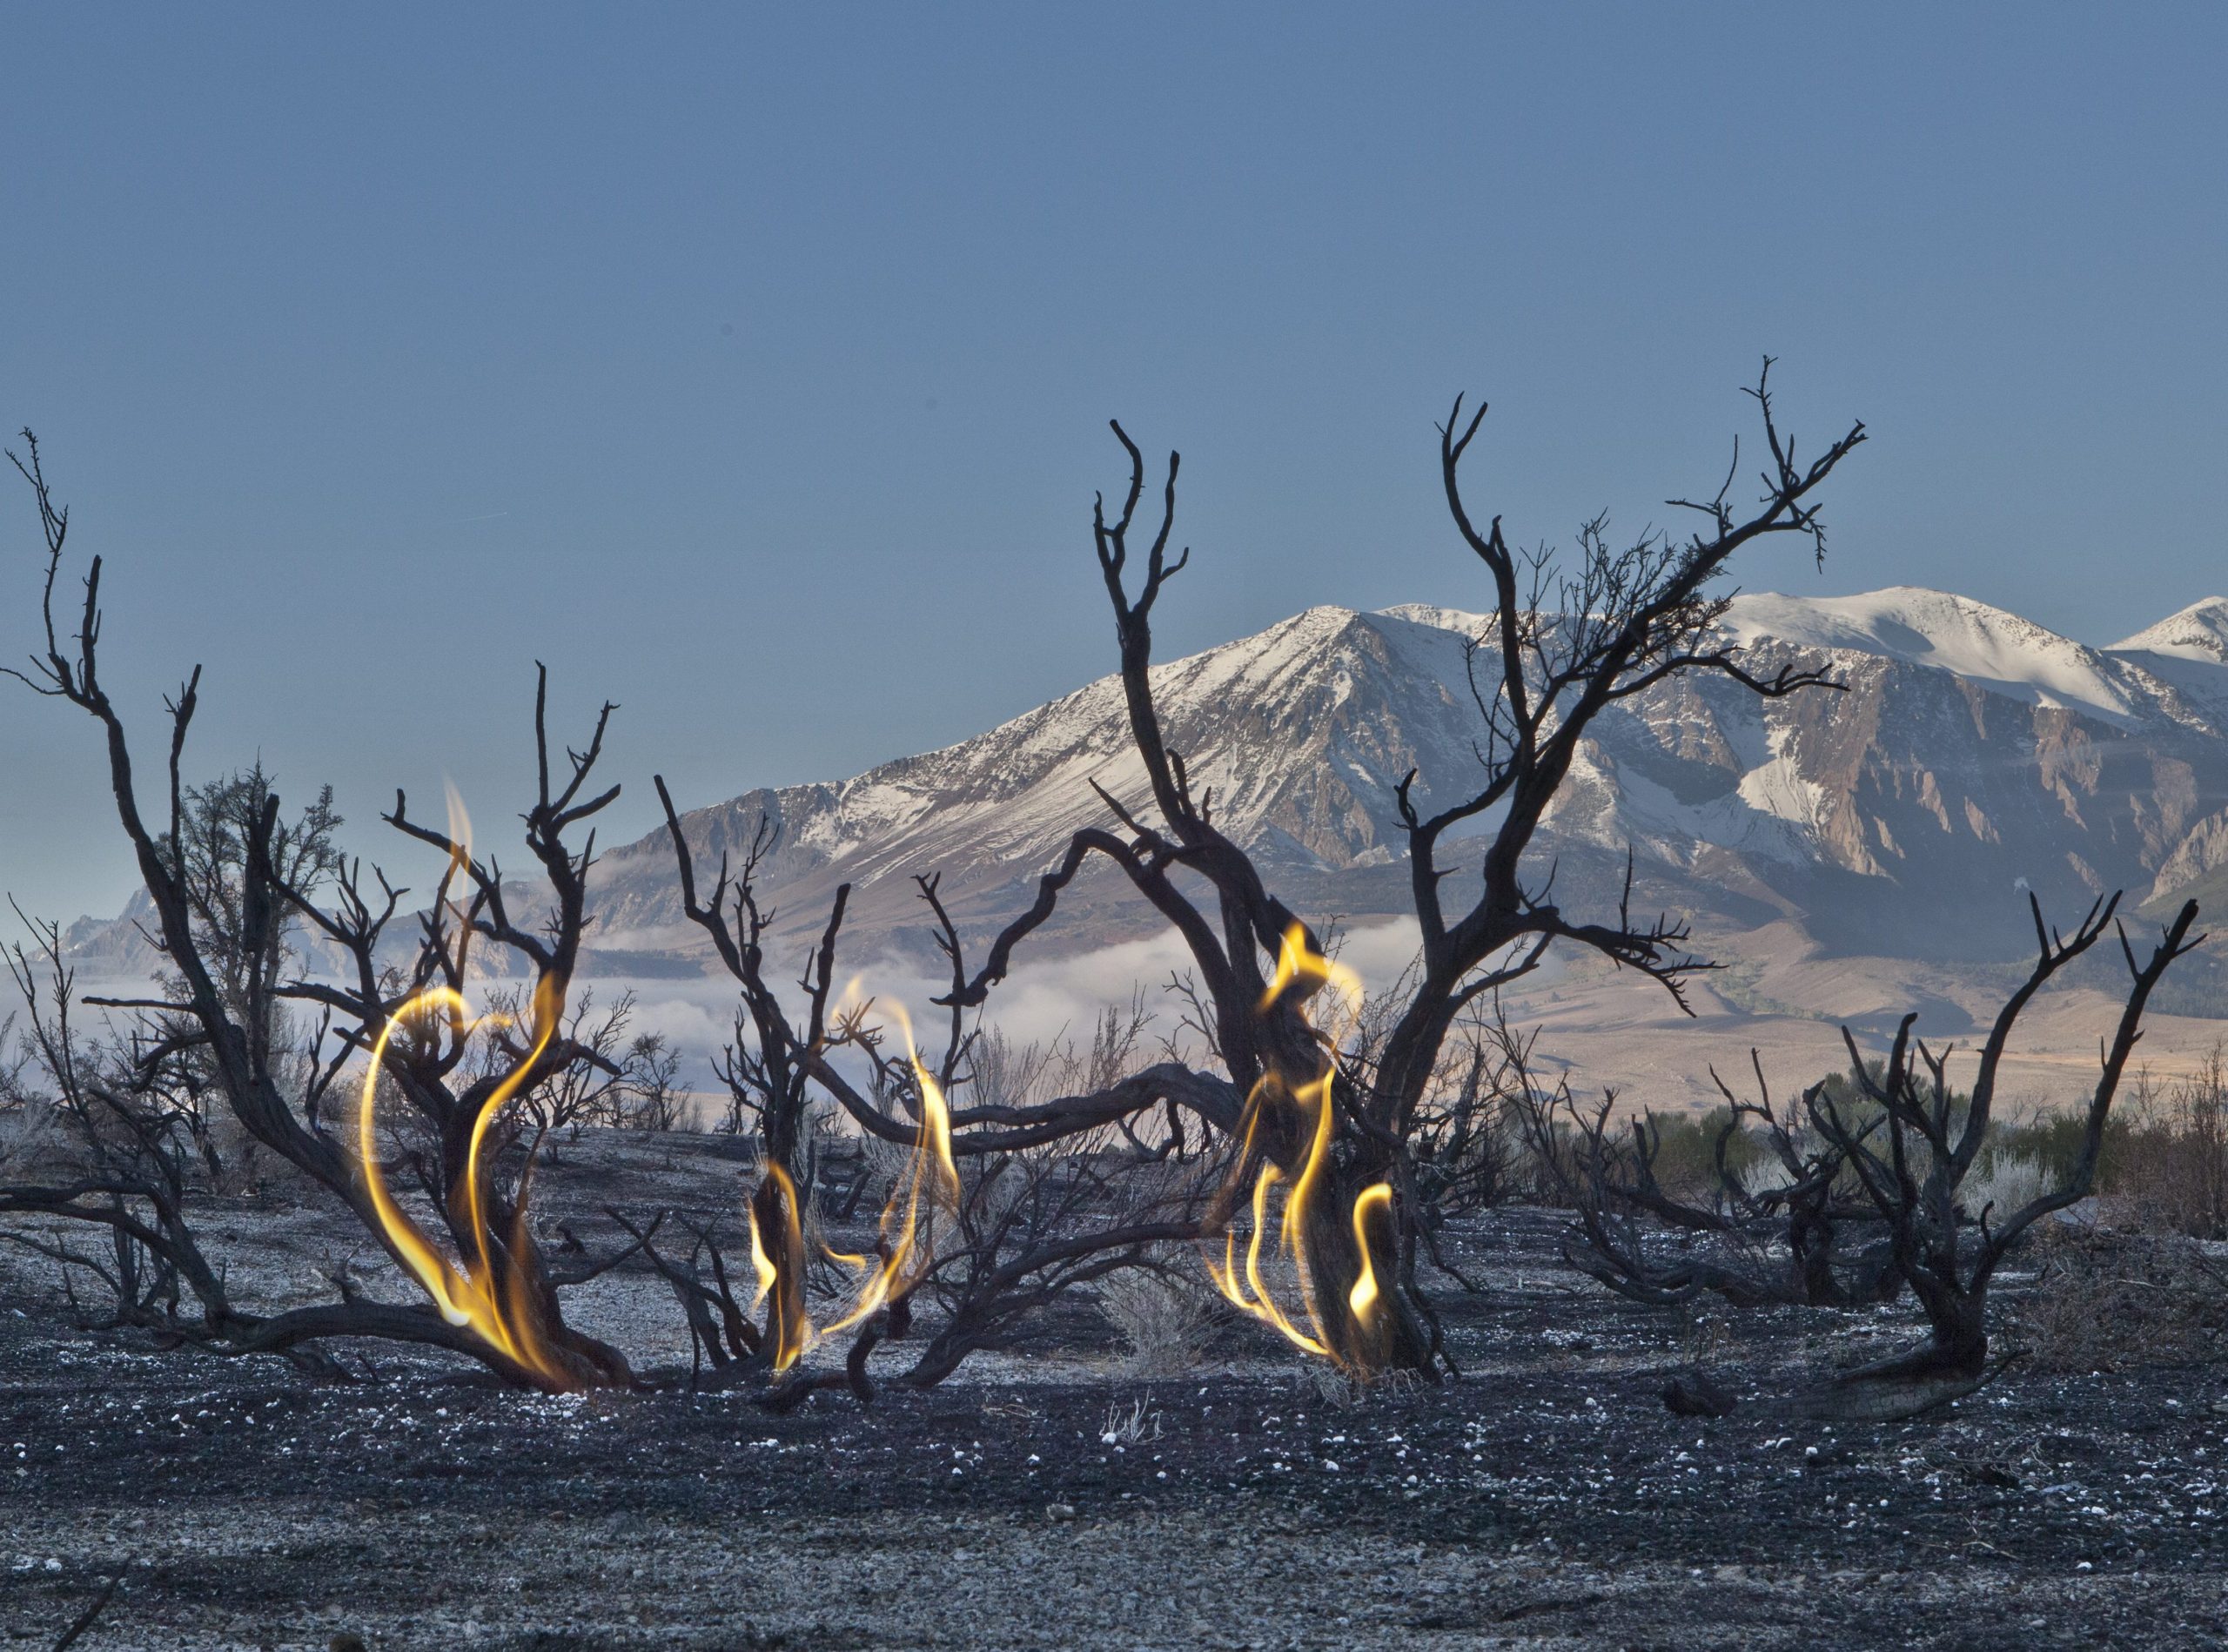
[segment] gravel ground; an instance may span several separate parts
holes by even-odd
[[[932,1393],[889,1393],[869,1412],[833,1393],[778,1418],[731,1392],[542,1398],[498,1390],[475,1371],[384,1350],[364,1382],[312,1384],[283,1363],[151,1353],[66,1326],[48,1275],[17,1262],[0,1279],[0,1644],[47,1647],[117,1578],[121,1581],[77,1649],[378,1648],[1992,1647],[2218,1646],[2228,1641],[2228,1419],[2218,1361],[2147,1366],[2138,1347],[2101,1374],[2021,1371],[1929,1421],[1867,1428],[1788,1424],[1775,1400],[1913,1333],[1907,1310],[1848,1316],[1772,1311],[1693,1320],[1569,1288],[1553,1267],[1554,1217],[1516,1211],[1471,1226],[1461,1250],[1489,1291],[1448,1304],[1463,1379],[1438,1388],[1383,1387],[1358,1400],[1297,1370],[1247,1325],[1228,1327],[1198,1371],[1145,1384],[1123,1376],[1113,1336],[1090,1314],[1064,1316],[1056,1343],[979,1360]],[[1745,1400],[1721,1421],[1674,1419],[1655,1397],[1666,1374],[1701,1353]],[[299,1214],[238,1208],[238,1241],[278,1278],[313,1245]],[[602,1306],[607,1321],[668,1349],[652,1282],[638,1279]],[[592,1153],[574,1172],[614,1186],[627,1166]],[[664,1149],[634,1171],[715,1175]]]

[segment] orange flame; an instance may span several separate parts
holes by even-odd
[[[752,1260],[759,1284],[751,1304],[751,1312],[755,1313],[775,1290],[781,1278],[779,1267],[765,1247],[755,1202],[745,1204]],[[786,1195],[794,1185],[787,1172],[777,1165],[768,1165],[767,1172],[780,1185]]]
[[[774,1340],[774,1369],[780,1373],[793,1366],[809,1346],[811,1330],[804,1312],[802,1269],[805,1252],[799,1194],[794,1179],[779,1161],[768,1161],[758,1191],[746,1205],[753,1264],[759,1283],[750,1310],[755,1313],[770,1298],[775,1304],[768,1325]],[[769,1187],[781,1213],[782,1232],[773,1236],[775,1248],[769,1252],[758,1211]],[[782,1289],[785,1266],[799,1273],[793,1288]]]
[[[1314,1079],[1289,1086],[1280,1073],[1264,1074],[1247,1098],[1241,1166],[1252,1162],[1265,1110],[1285,1096],[1308,1117],[1306,1153],[1297,1173],[1288,1179],[1274,1162],[1263,1159],[1251,1198],[1252,1227],[1241,1274],[1235,1232],[1225,1229],[1223,1260],[1207,1258],[1208,1273],[1222,1295],[1239,1308],[1272,1326],[1303,1352],[1339,1360],[1317,1305],[1316,1263],[1307,1243],[1308,1215],[1325,1172],[1332,1134],[1334,1067],[1327,1056]],[[1258,1008],[1265,1015],[1290,989],[1298,988],[1304,1001],[1328,987],[1337,995],[1343,1019],[1358,1017],[1363,991],[1359,977],[1347,967],[1312,950],[1303,926],[1294,923],[1283,937],[1274,976]],[[1390,1184],[1378,1183],[1357,1196],[1352,1218],[1359,1255],[1359,1273],[1347,1297],[1348,1310],[1364,1339],[1375,1335],[1381,1299],[1365,1230],[1369,1210],[1391,1205]],[[1306,1329],[1278,1302],[1263,1273],[1262,1251],[1268,1230],[1270,1196],[1288,1179],[1278,1222],[1278,1250],[1297,1273]]]
[[[815,1345],[853,1326],[915,1289],[933,1263],[931,1223],[936,1208],[956,1212],[961,1184],[952,1150],[949,1107],[940,1088],[913,1051],[910,1022],[897,1005],[920,1097],[921,1119],[904,1179],[894,1188],[879,1219],[880,1241],[874,1254],[847,1254],[822,1246],[823,1253],[859,1275],[842,1311],[823,1325],[801,1314],[795,1326],[776,1325],[774,1372],[786,1373]],[[794,1182],[782,1165],[768,1161],[765,1175],[779,1183],[786,1232],[779,1237],[781,1255],[802,1257],[802,1207]],[[780,1267],[760,1230],[755,1199],[748,1206],[753,1259],[760,1285],[753,1312],[775,1290]]]
[[[411,997],[388,1018],[374,1044],[366,1071],[359,1113],[358,1148],[370,1202],[390,1245],[451,1325],[467,1327],[518,1368],[552,1389],[576,1389],[579,1380],[542,1333],[539,1306],[532,1299],[524,1270],[513,1266],[498,1275],[485,1201],[484,1145],[494,1120],[520,1088],[554,1036],[562,1010],[563,989],[554,977],[545,977],[534,989],[534,1041],[529,1052],[495,1088],[474,1120],[463,1177],[466,1227],[473,1238],[472,1255],[453,1262],[393,1198],[381,1165],[376,1132],[377,1087],[386,1053],[397,1029],[417,1018],[445,1014],[460,1037],[495,1018],[473,1017],[462,994],[446,985],[428,988]],[[527,1192],[533,1171],[530,1158],[513,1223],[508,1252],[516,1258],[529,1244]]]
[[[1265,1014],[1295,982],[1303,985],[1302,1000],[1311,998],[1326,985],[1333,989],[1340,1000],[1342,1011],[1350,1018],[1359,1013],[1365,990],[1358,975],[1345,964],[1312,950],[1303,925],[1295,920],[1281,939],[1277,968],[1256,1011]]]

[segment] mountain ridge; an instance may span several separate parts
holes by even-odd
[[[2103,650],[1956,593],[1903,586],[1845,597],[1737,594],[1726,616],[1725,636],[1760,671],[1823,666],[1845,685],[1764,702],[1729,679],[1688,674],[1603,714],[1548,821],[1538,870],[1560,857],[1560,890],[1579,901],[1594,876],[1620,877],[1629,845],[1645,901],[1687,915],[1714,945],[1768,923],[1794,924],[1823,954],[1942,961],[2017,957],[2030,934],[2023,894],[2032,889],[2054,912],[2113,887],[2146,902],[2228,878],[2228,599],[2206,598]],[[1466,649],[1488,617],[1424,603],[1370,612],[1319,604],[1256,633],[1153,668],[1168,733],[1228,830],[1301,909],[1360,922],[1404,912],[1407,883],[1393,786],[1413,767],[1424,802],[1458,796],[1475,774],[1480,715],[1465,675]],[[762,899],[780,910],[777,937],[815,930],[837,883],[852,883],[854,942],[920,950],[922,914],[909,877],[935,870],[962,929],[976,938],[1026,905],[1035,881],[1075,828],[1106,818],[1093,782],[1130,803],[1145,798],[1117,679],[1108,675],[966,740],[838,781],[749,791],[687,811],[682,824],[704,876],[725,856],[738,865],[762,817],[778,834],[762,870]],[[671,846],[663,829],[607,852],[591,874],[593,970],[618,974],[701,966],[706,949],[681,913]],[[1149,932],[1153,916],[1100,874],[1080,883],[1037,944],[1055,951]],[[122,920],[72,926],[76,957],[122,964],[135,943]],[[1441,858],[1460,864],[1467,838],[1454,838]]]

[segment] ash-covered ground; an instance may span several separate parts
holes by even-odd
[[[2168,1364],[2131,1333],[2077,1373],[2030,1361],[1982,1393],[1922,1421],[1883,1427],[1795,1423],[1782,1402],[1916,1334],[1909,1306],[1859,1313],[1643,1310],[1574,1280],[1555,1263],[1556,1215],[1517,1209],[1461,1224],[1457,1252],[1481,1293],[1446,1285],[1441,1304],[1464,1377],[1438,1388],[1385,1384],[1359,1399],[1294,1366],[1272,1333],[1244,1322],[1220,1328],[1197,1370],[1141,1380],[1113,1329],[1080,1301],[1035,1345],[977,1359],[935,1392],[886,1391],[870,1411],[836,1393],[775,1416],[737,1391],[543,1397],[502,1390],[474,1368],[385,1349],[348,1351],[365,1380],[315,1383],[278,1360],[226,1361],[71,1329],[49,1264],[13,1255],[0,1275],[0,1645],[49,1648],[118,1578],[77,1649],[522,1649],[1404,1647],[2216,1647],[2228,1641],[2228,1374],[2208,1330],[2174,1338]],[[705,1142],[633,1139],[584,1143],[547,1178],[556,1205],[730,1198],[738,1166]],[[211,1207],[241,1273],[283,1282],[369,1247],[326,1216],[276,1198]],[[654,1277],[622,1269],[583,1293],[574,1317],[649,1367],[686,1357],[678,1313]],[[1658,1399],[1667,1376],[1700,1362],[1743,1398],[1718,1421],[1674,1418]]]

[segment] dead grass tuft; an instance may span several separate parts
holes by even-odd
[[[1204,1356],[1215,1317],[1215,1299],[1202,1287],[1156,1272],[1137,1269],[1114,1273],[1098,1286],[1098,1303],[1102,1313],[1129,1346],[1124,1367],[1126,1374],[1147,1378],[1179,1375],[1197,1368]]]
[[[2228,1346],[2220,1328],[2228,1299],[2228,1279],[2206,1258],[2199,1244],[2178,1235],[2108,1232],[2071,1225],[2057,1225],[2036,1240],[2029,1257],[2041,1268],[2037,1284],[2017,1305],[2010,1330],[2040,1368],[2065,1372],[2098,1372],[2215,1358]]]

